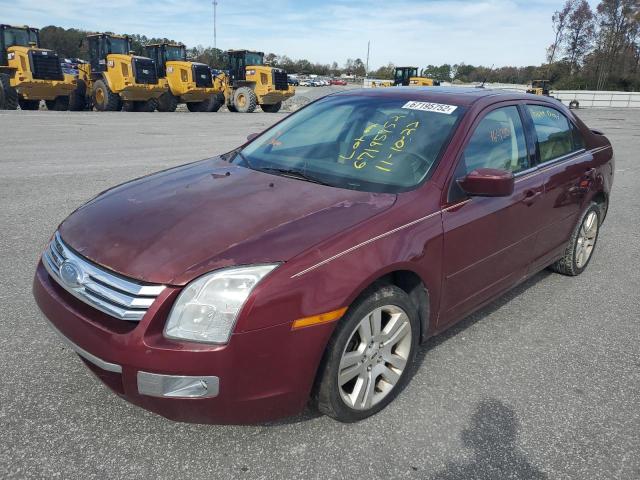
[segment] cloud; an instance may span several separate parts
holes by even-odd
[[[548,0],[533,2],[514,0],[443,1],[326,0],[322,2],[303,0],[270,0],[267,5],[245,0],[218,0],[218,48],[250,48],[328,64],[335,60],[342,65],[347,58],[366,58],[367,40],[371,41],[370,67],[374,68],[387,63],[423,66],[429,64],[454,63],[509,65],[540,64],[544,59],[545,48],[552,40],[551,15],[561,2]],[[96,31],[113,31],[119,33],[138,33],[153,37],[167,37],[192,45],[213,45],[213,8],[210,0],[112,0],[98,5],[79,0],[0,0],[0,10],[5,21],[42,27],[50,24]]]

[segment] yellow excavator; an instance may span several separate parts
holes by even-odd
[[[225,84],[222,78],[218,76],[214,77],[209,66],[202,63],[187,61],[186,48],[183,44],[163,43],[145,45],[146,55],[155,61],[158,76],[161,83],[166,85],[167,91],[158,98],[158,111],[165,112],[171,112],[175,111],[179,103],[186,103],[188,111],[195,112],[217,111],[225,102],[224,91]]]
[[[527,93],[544,96],[550,96],[550,84],[551,84],[550,80],[532,80],[530,87],[526,90],[526,94]]]
[[[157,99],[167,91],[167,86],[159,81],[154,61],[149,58],[135,55],[131,48],[131,42],[129,36],[121,36],[108,33],[87,35],[89,54],[89,63],[79,65],[78,87],[71,98],[70,109],[77,110],[94,107],[99,111],[130,111],[153,112],[157,106]]]
[[[254,111],[259,105],[264,112],[274,113],[279,111],[283,101],[295,95],[295,87],[289,85],[286,71],[264,65],[264,53],[246,50],[230,50],[224,53],[229,74],[224,93],[228,109],[233,112],[249,113]]]
[[[40,101],[44,100],[49,110],[67,110],[69,106],[69,98],[76,87],[75,76],[63,74],[58,54],[51,50],[40,48],[39,37],[39,30],[26,26],[14,26],[2,24],[0,28],[0,109],[6,109],[15,110],[19,105],[22,110],[39,110]]]

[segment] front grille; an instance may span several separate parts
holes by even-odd
[[[272,76],[273,74],[273,83],[276,90],[288,90],[288,80],[287,75],[285,71],[280,69],[273,69]]]
[[[33,78],[45,80],[63,80],[63,74],[58,55],[51,51],[44,51],[32,50],[30,54]]]
[[[196,87],[209,88],[213,86],[213,82],[210,68],[204,64],[194,63],[192,66],[193,77],[195,80]]]
[[[133,59],[133,65],[135,82],[139,84],[158,84],[158,79],[155,64],[152,60],[147,58],[141,57],[137,57]]]
[[[63,288],[80,300],[109,315],[121,320],[140,321],[159,294],[166,288],[161,285],[144,284],[128,279],[109,271],[90,262],[73,251],[64,242],[57,231],[55,236],[43,254],[42,261],[50,276]],[[73,274],[70,282],[69,271]]]

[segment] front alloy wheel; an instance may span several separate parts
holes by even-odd
[[[417,309],[405,291],[393,285],[383,285],[369,290],[350,306],[345,316],[339,321],[327,346],[319,371],[313,395],[315,406],[323,413],[343,422],[352,422],[361,420],[380,411],[395,398],[407,382],[410,368],[414,359],[420,333],[420,325]]]
[[[362,319],[353,331],[341,358],[338,376],[341,398],[348,406],[357,410],[366,410],[377,404],[388,395],[397,383],[405,369],[411,350],[411,326],[406,312],[394,305],[386,305],[372,311]]]

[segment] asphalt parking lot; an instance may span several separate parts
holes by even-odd
[[[427,342],[419,351],[419,366],[409,386],[388,409],[362,423],[346,425],[309,413],[269,425],[249,426],[211,426],[174,423],[122,401],[99,383],[48,327],[31,297],[31,280],[39,255],[55,226],[80,204],[114,184],[161,169],[221,153],[243,142],[248,134],[264,128],[285,114],[104,113],[38,112],[0,112],[0,478],[231,478],[246,479],[319,478],[501,479],[506,478],[595,479],[640,479],[640,216],[640,162],[640,110],[579,110],[587,125],[604,130],[615,146],[617,173],[610,211],[588,271],[573,279],[544,271],[448,332]]]

